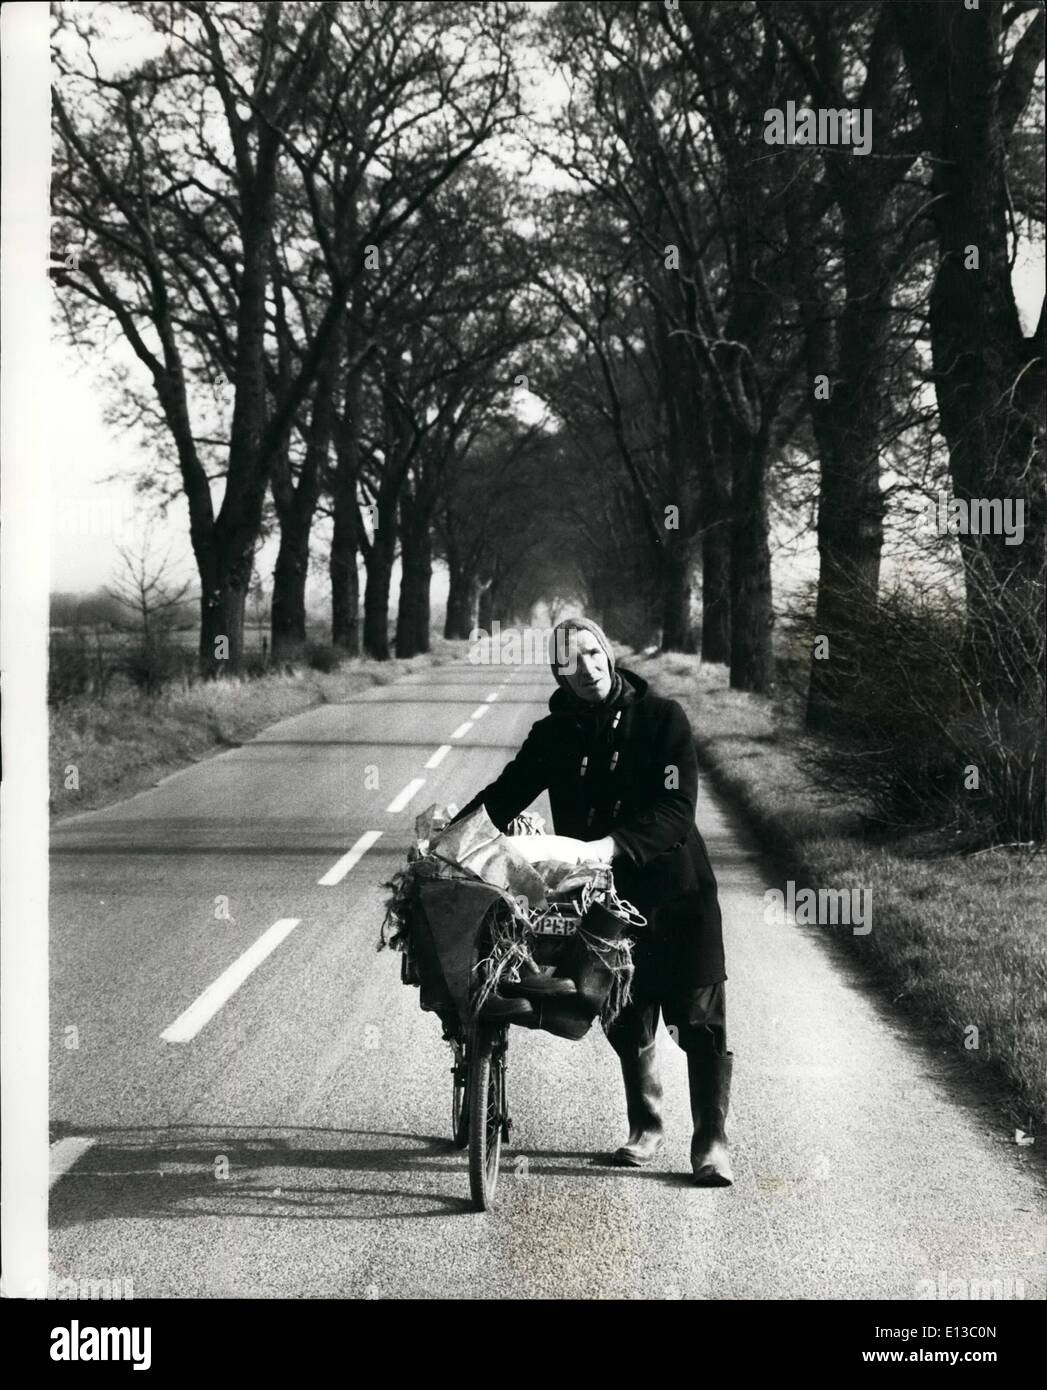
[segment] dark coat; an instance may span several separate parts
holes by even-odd
[[[550,714],[533,725],[521,749],[500,775],[457,814],[461,817],[482,805],[501,831],[547,789],[556,833],[589,841],[613,835],[619,850],[613,862],[617,893],[638,907],[669,952],[678,984],[692,989],[726,980],[721,923],[715,880],[704,844],[695,824],[698,772],[692,732],[686,714],[677,702],[654,694],[644,679],[619,667],[635,693],[622,707],[616,727],[604,719],[601,729],[578,713],[574,700],[561,688],[549,699]]]

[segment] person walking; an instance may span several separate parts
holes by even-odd
[[[645,1166],[656,1158],[664,1146],[663,1090],[656,1058],[656,1033],[660,1015],[687,1058],[693,1132],[690,1152],[693,1180],[701,1186],[727,1186],[733,1182],[726,1132],[733,1064],[726,1037],[724,949],[716,880],[695,821],[698,773],[693,734],[680,703],[654,694],[642,677],[618,665],[611,643],[595,621],[569,617],[553,629],[552,670],[558,687],[549,701],[550,714],[533,725],[518,753],[495,779],[458,812],[457,820],[483,805],[492,822],[502,831],[545,790],[549,793],[555,833],[586,841],[591,858],[611,861],[616,893],[636,906],[649,922],[635,943],[632,999],[605,1031],[621,1065],[630,1134],[611,1160],[620,1166]]]

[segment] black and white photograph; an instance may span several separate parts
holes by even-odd
[[[251,1329],[336,1301],[686,1302],[795,1307],[810,1364],[1022,1362],[1047,1291],[1047,857],[1044,5],[1041,0],[87,0],[3,5],[2,453],[3,1293],[8,1327],[39,1313],[32,1365],[102,1362],[173,1373],[211,1305],[237,1300]],[[857,1305],[832,1350],[822,1304]],[[747,1315],[724,1307],[719,1361]]]

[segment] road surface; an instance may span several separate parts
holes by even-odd
[[[432,802],[465,802],[512,755],[553,689],[545,670],[462,664],[423,672],[281,722],[247,745],[191,767],[121,804],[66,820],[54,830],[51,890],[51,1269],[54,1279],[113,1280],[140,1297],[496,1297],[850,1299],[958,1296],[968,1287],[1027,1300],[1044,1298],[1045,1197],[1033,1166],[951,1083],[951,1059],[923,1048],[864,994],[822,929],[765,924],[766,867],[732,818],[703,784],[697,816],[719,878],[727,934],[729,1037],[737,1059],[730,1130],[737,1180],[732,1190],[689,1186],[686,1060],[662,1031],[669,1144],[654,1170],[615,1170],[601,1161],[626,1135],[617,1061],[598,1029],[579,1043],[513,1029],[509,1080],[515,1144],[505,1152],[497,1212],[471,1211],[465,1156],[449,1146],[450,1057],[436,1020],[399,981],[399,956],[375,950],[388,877],[402,864],[416,814]]]

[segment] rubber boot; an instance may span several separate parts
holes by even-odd
[[[613,971],[587,943],[580,931],[575,939],[573,957],[565,973],[573,978],[578,994],[589,1006],[594,1019],[606,1002],[613,980]],[[621,940],[628,930],[628,925],[601,904],[593,904],[582,918],[579,926],[600,942],[609,946]]]
[[[575,1041],[585,1036],[591,1029],[594,1016],[586,1003],[574,995],[532,1001],[538,1013],[537,1027],[556,1036]]]
[[[620,1057],[626,1094],[627,1114],[630,1129],[627,1142],[612,1155],[612,1162],[619,1166],[641,1167],[651,1162],[660,1152],[664,1143],[661,1112],[662,1090],[656,1055],[656,1043],[652,1040],[649,1044]]]
[[[536,1013],[529,1000],[521,998],[504,998],[496,992],[488,998],[479,1011],[478,1018],[484,1022],[493,1024],[510,1023],[525,1023],[536,1018]]]
[[[723,1057],[688,1054],[688,1073],[692,1117],[694,1128],[691,1146],[691,1161],[694,1183],[703,1186],[728,1186],[734,1183],[728,1150],[725,1128],[729,1104],[733,1054],[729,1053]]]

